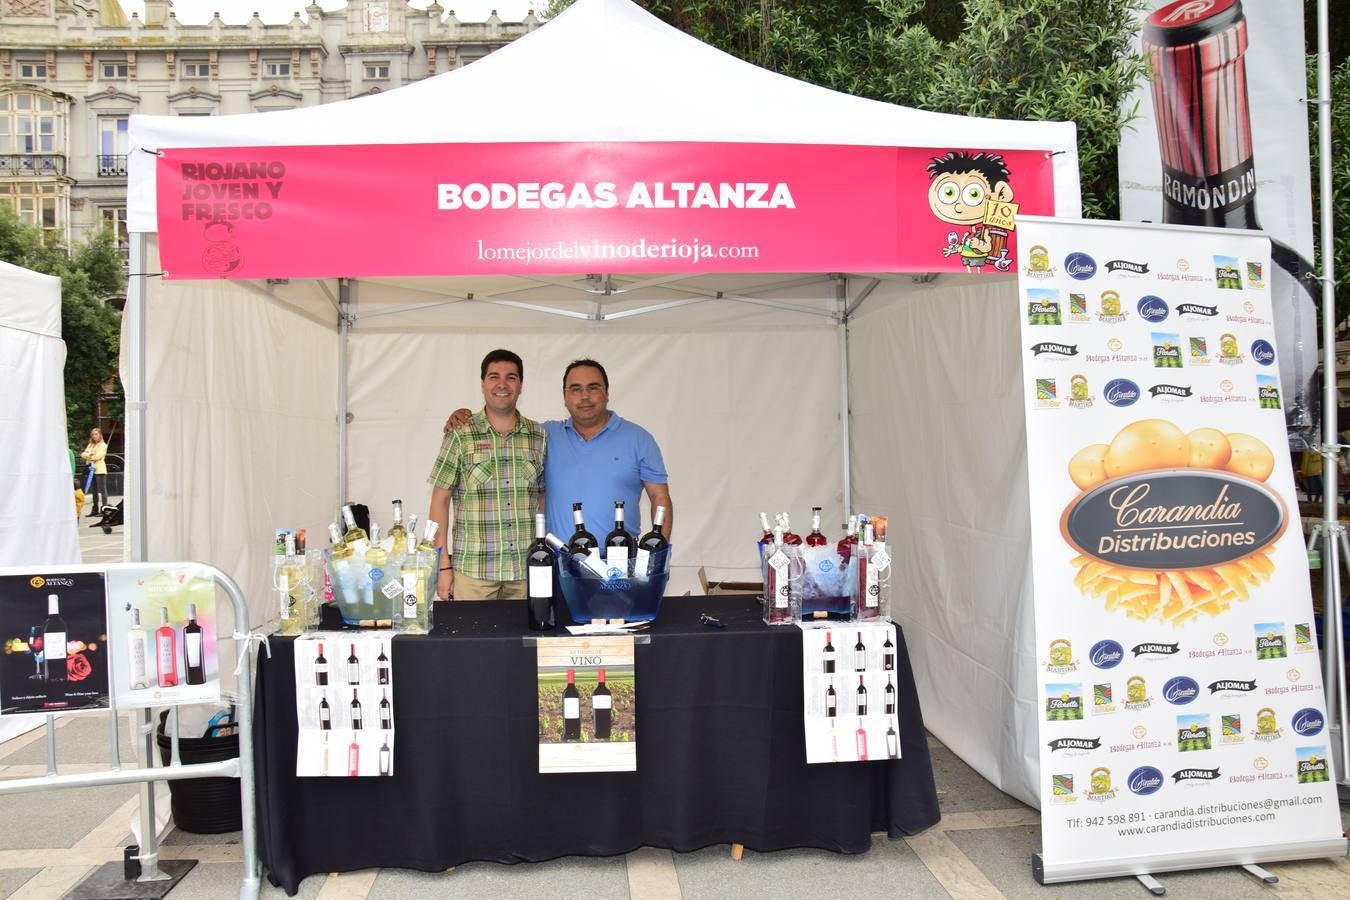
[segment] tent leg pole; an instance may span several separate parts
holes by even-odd
[[[351,295],[351,280],[343,277],[339,282],[338,358],[339,362],[337,418],[338,436],[337,469],[337,496],[339,505],[347,503],[348,399],[349,353],[349,333],[353,318],[350,311]],[[342,520],[339,510],[335,519],[339,524]]]
[[[831,277],[834,288],[838,324],[841,398],[840,402],[842,475],[842,501],[845,518],[852,514],[851,467],[851,427],[849,369],[849,350],[847,308],[848,292],[847,277],[834,273]]]
[[[127,331],[130,344],[128,355],[128,371],[124,373],[128,422],[125,432],[128,465],[124,471],[131,470],[134,493],[128,491],[125,481],[123,487],[125,520],[129,542],[129,560],[139,562],[148,560],[148,516],[146,388],[146,277],[146,256],[146,239],[144,233],[133,233],[129,245],[129,268],[133,274],[127,286],[125,313],[131,319]]]

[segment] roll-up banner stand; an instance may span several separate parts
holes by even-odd
[[[1287,443],[1270,296],[1270,241],[1262,232],[1021,218],[1018,260],[1033,546],[1043,845],[1033,865],[1041,883],[1346,854],[1330,750],[1307,564]]]

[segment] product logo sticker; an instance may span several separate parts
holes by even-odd
[[[1226,333],[1220,336],[1220,352],[1218,361],[1222,364],[1231,366],[1242,364],[1243,356],[1240,351],[1237,339],[1232,333]]]
[[[1238,267],[1238,261],[1235,257],[1215,255],[1213,259],[1215,270],[1216,286],[1221,289],[1242,290],[1242,279]]]
[[[1068,275],[1076,280],[1087,280],[1093,277],[1097,271],[1097,265],[1095,261],[1090,255],[1080,252],[1072,252],[1065,257],[1064,264],[1064,270]]]
[[[1187,676],[1175,676],[1165,683],[1163,689],[1163,697],[1169,703],[1175,705],[1185,705],[1194,701],[1199,694],[1199,685],[1195,680]]]
[[[1170,311],[1167,303],[1160,297],[1153,295],[1144,295],[1138,302],[1136,307],[1139,314],[1145,321],[1156,324],[1166,319]]]
[[[1028,324],[1033,326],[1040,325],[1061,325],[1059,291],[1052,289],[1045,289],[1029,288],[1027,294]]]
[[[1231,679],[1212,681],[1208,686],[1211,696],[1218,694],[1226,696],[1234,696],[1255,691],[1258,684],[1254,681]]]
[[[1070,380],[1070,392],[1069,407],[1076,409],[1086,409],[1093,405],[1095,399],[1091,396],[1087,377],[1081,374],[1074,374]]]
[[[1255,740],[1261,742],[1269,742],[1277,740],[1281,737],[1282,732],[1278,725],[1276,713],[1272,708],[1267,707],[1258,710],[1256,720],[1256,730],[1253,735]]]
[[[1069,293],[1069,305],[1068,318],[1070,323],[1082,324],[1090,321],[1090,317],[1088,311],[1086,295],[1081,293]]]
[[[1295,652],[1308,652],[1314,649],[1313,635],[1311,623],[1296,623],[1294,627],[1295,647]]]
[[[1051,798],[1053,803],[1060,804],[1073,803],[1077,799],[1074,790],[1074,778],[1072,773],[1052,774],[1052,787]]]
[[[1301,709],[1294,713],[1291,722],[1291,727],[1295,733],[1301,736],[1315,736],[1323,731],[1324,723],[1324,715],[1317,709],[1309,707]]]
[[[1187,752],[1212,749],[1210,718],[1208,714],[1177,716],[1177,752]]]
[[[1117,378],[1108,382],[1103,390],[1103,397],[1110,405],[1121,408],[1131,406],[1138,400],[1140,393],[1138,385],[1129,379]]]
[[[1144,655],[1169,656],[1177,654],[1179,650],[1179,643],[1144,642],[1136,645],[1130,649],[1135,658]]]
[[[1129,790],[1133,793],[1140,796],[1146,796],[1156,793],[1163,787],[1164,777],[1160,770],[1152,766],[1142,766],[1135,769],[1130,773],[1127,783]]]
[[[1057,398],[1057,384],[1055,378],[1035,378],[1035,404],[1036,408],[1048,409],[1057,408],[1062,404]]]
[[[1283,622],[1269,622],[1254,624],[1256,656],[1258,660],[1286,658],[1288,653],[1285,639]]]
[[[1278,379],[1274,376],[1256,375],[1259,408],[1278,410],[1281,408]]]
[[[1046,670],[1053,673],[1064,673],[1077,670],[1077,662],[1072,657],[1072,646],[1069,640],[1061,638],[1050,641],[1049,654]]]
[[[1207,340],[1205,337],[1197,337],[1193,336],[1189,338],[1189,356],[1190,364],[1194,366],[1199,365],[1207,365],[1211,362],[1208,355]]]
[[[1091,801],[1105,801],[1115,798],[1116,792],[1112,786],[1111,773],[1109,769],[1104,767],[1098,767],[1093,769],[1090,775],[1090,781],[1087,799]]]
[[[1235,744],[1243,742],[1241,718],[1239,714],[1222,714],[1221,719],[1221,728],[1220,743],[1227,745]]]
[[[1062,684],[1046,684],[1046,721],[1058,721],[1079,720],[1083,719],[1083,710],[1081,684],[1060,683]]]
[[[1141,675],[1135,675],[1126,680],[1126,698],[1125,709],[1135,711],[1149,708],[1152,701],[1148,694],[1146,681]]]
[[[1108,261],[1105,265],[1107,273],[1120,272],[1130,275],[1143,275],[1149,272],[1149,264],[1120,259]]]
[[[1031,350],[1035,356],[1040,356],[1043,354],[1048,354],[1065,357],[1070,357],[1078,355],[1078,350],[1077,345],[1064,344],[1053,342],[1043,342],[1032,345]]]
[[[1175,333],[1167,333],[1153,332],[1151,336],[1153,347],[1153,365],[1157,368],[1181,368],[1183,364],[1179,335]]]
[[[1297,764],[1296,770],[1298,783],[1302,784],[1306,783],[1325,782],[1330,780],[1328,762],[1324,746],[1298,748],[1296,752]]]
[[[1098,321],[1102,323],[1109,324],[1125,322],[1128,317],[1122,310],[1120,294],[1112,290],[1107,290],[1100,293]]]
[[[1180,402],[1192,396],[1192,390],[1189,385],[1185,386],[1166,383],[1159,383],[1150,387],[1149,392],[1152,397],[1159,398],[1166,402]]]
[[[1055,270],[1050,264],[1050,258],[1048,249],[1041,245],[1035,245],[1028,250],[1028,266],[1024,273],[1027,277],[1041,279],[1053,277]]]
[[[1177,306],[1177,316],[1191,316],[1205,318],[1211,318],[1218,315],[1218,306],[1206,306],[1202,304],[1194,303],[1182,303]]]
[[[1262,263],[1254,262],[1246,262],[1248,284],[1251,289],[1264,289],[1264,284],[1262,268]]]
[[[1267,341],[1263,339],[1257,339],[1251,344],[1250,351],[1252,359],[1257,363],[1263,366],[1269,366],[1273,364],[1275,360],[1275,351],[1273,346]]]
[[[1105,715],[1116,712],[1116,707],[1113,702],[1113,685],[1109,683],[1094,684],[1093,698],[1094,697],[1093,715]]]
[[[1172,773],[1173,783],[1179,783],[1183,781],[1215,781],[1222,775],[1220,769],[1184,768]]]
[[[1098,642],[1091,647],[1089,654],[1089,660],[1094,667],[1105,670],[1115,668],[1123,659],[1123,648],[1117,641],[1107,639]]]
[[[1070,755],[1081,755],[1085,752],[1099,749],[1101,745],[1100,738],[1084,738],[1069,737],[1054,739],[1047,744],[1052,753],[1061,750],[1070,751]]]

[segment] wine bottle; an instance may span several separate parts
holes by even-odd
[[[362,730],[362,707],[358,697],[358,690],[353,687],[353,698],[350,705],[350,715],[353,730]]]
[[[835,671],[837,651],[832,643],[832,631],[826,631],[826,641],[822,653],[823,672],[827,674],[833,674]]]
[[[1259,183],[1254,164],[1254,141],[1249,107],[1244,56],[1248,46],[1246,20],[1240,3],[1169,3],[1146,17],[1140,44],[1152,70],[1152,88],[1162,173],[1163,223],[1260,230],[1256,198]],[[1301,334],[1300,319],[1315,315],[1320,289],[1313,266],[1296,250],[1272,237],[1270,295],[1276,321],[1288,321],[1292,328],[1290,350],[1298,344],[1317,340],[1315,333]],[[1292,398],[1286,397],[1286,419],[1289,429],[1296,433],[1311,431],[1315,423],[1304,395],[1307,384],[1297,384]],[[1305,317],[1298,314],[1300,305],[1308,311]]]
[[[575,685],[575,675],[573,669],[567,669],[567,683],[563,695],[563,716],[564,720],[563,735],[563,741],[580,741],[580,700],[578,691]]]
[[[662,530],[666,511],[665,506],[656,506],[653,516],[652,529],[641,537],[637,543],[637,547],[634,566],[634,576],[640,578],[646,577],[651,574],[652,563],[651,556],[667,548],[669,544]]]
[[[382,698],[379,706],[380,724],[381,730],[392,730],[392,712],[391,705],[388,699],[387,690],[382,691]]]
[[[886,737],[886,742],[888,757],[894,759],[899,758],[898,736],[893,723],[888,726]]]
[[[573,502],[573,516],[575,524],[575,531],[569,542],[569,549],[575,554],[578,550],[589,552],[597,548],[598,544],[595,537],[585,528],[581,502]]]
[[[805,542],[807,546],[814,547],[824,547],[827,543],[827,539],[820,530],[821,507],[812,507],[812,530],[808,535]]]
[[[330,536],[329,557],[335,563],[343,562],[352,558],[352,548],[345,543],[336,523],[330,523],[328,527]]]
[[[842,566],[847,567],[851,558],[853,548],[856,543],[857,515],[855,514],[849,517],[844,534],[836,546],[836,551],[840,557]]]
[[[330,756],[329,735],[323,733],[322,742],[320,764],[320,775],[326,777],[329,775],[330,763]]]
[[[783,531],[782,543],[789,546],[796,546],[802,544],[802,539],[790,530],[790,515],[785,512],[780,514]]]
[[[360,749],[357,741],[354,738],[348,748],[348,768],[349,776],[356,777],[359,775],[359,761]]]
[[[597,549],[593,551],[578,550],[574,551],[553,534],[549,533],[545,535],[545,542],[558,553],[568,553],[578,564],[588,568],[602,579],[607,577],[607,569]]]
[[[350,652],[347,661],[347,676],[349,685],[358,685],[360,682],[360,671],[359,660],[355,653],[355,647],[354,643],[350,645]]]
[[[416,518],[414,514],[409,519],[407,542],[407,550],[400,573],[403,587],[401,617],[405,623],[415,622],[420,630],[426,621],[427,583],[431,574],[431,560],[425,555],[426,551],[416,544],[416,538],[413,528]],[[428,520],[428,531],[432,533],[434,539],[435,522]]]
[[[359,557],[363,557],[368,547],[369,539],[366,531],[357,525],[351,505],[342,505],[342,515],[346,526],[346,530],[343,536],[344,543]]]
[[[185,663],[185,680],[188,685],[203,685],[205,681],[203,654],[204,650],[202,629],[196,620],[197,616],[196,603],[189,603],[188,623],[183,627],[183,643]]]
[[[147,665],[147,656],[148,648],[146,635],[141,623],[139,608],[133,607],[130,611],[131,622],[127,637],[128,649],[129,685],[132,690],[146,689],[150,687]]]
[[[860,724],[856,731],[855,736],[856,752],[858,761],[868,761],[867,744],[867,735],[860,722]]]
[[[612,695],[606,684],[605,667],[598,668],[597,685],[591,697],[594,721],[593,734],[593,739],[608,741],[611,736],[612,712]]]
[[[319,727],[323,730],[331,730],[331,708],[328,702],[325,694],[321,698],[318,715],[319,717]]]
[[[790,559],[784,551],[782,545],[783,538],[781,526],[775,526],[773,533],[773,543],[767,563],[768,579],[766,583],[767,621],[772,624],[790,622],[792,618],[790,601],[791,595],[789,572]]]
[[[895,693],[895,689],[893,684],[892,675],[887,674],[887,684],[884,690],[884,706],[886,715],[894,715],[896,706]]]
[[[614,507],[615,526],[613,530],[607,534],[605,541],[605,561],[608,569],[620,569],[620,577],[626,577],[628,573],[628,563],[633,554],[635,543],[632,537],[625,528],[624,515],[625,517],[624,501],[616,500]]]
[[[434,520],[428,518],[424,525],[424,532],[422,540],[416,548],[420,551],[436,551],[435,540],[439,527],[438,523]]]
[[[380,538],[380,528],[376,522],[371,522],[369,545],[364,554],[365,561],[373,567],[378,568],[387,565],[389,554],[382,544]]]
[[[392,556],[403,556],[407,551],[408,532],[404,525],[402,503],[401,499],[392,500],[393,513],[393,521],[388,531],[388,535],[392,540],[389,552]]]
[[[412,552],[416,550],[418,541],[416,527],[420,517],[415,513],[408,514],[406,525],[406,552]]]
[[[857,641],[854,648],[854,661],[855,671],[860,672],[865,671],[867,667],[867,658],[866,647],[862,639],[860,630],[857,634]]]
[[[177,666],[177,638],[175,629],[170,625],[167,608],[161,607],[160,626],[155,632],[157,671],[157,683],[160,688],[176,687],[180,681]]]
[[[296,553],[295,533],[288,532],[284,535],[282,558],[276,562],[275,577],[275,585],[278,596],[280,623],[279,633],[286,635],[292,635],[297,633],[301,624],[296,609],[296,590],[300,584],[300,570],[295,563]]]
[[[391,773],[391,749],[388,743],[388,738],[386,737],[379,751],[379,772],[381,776],[389,776]]]
[[[386,653],[383,643],[379,643],[380,651],[377,657],[377,684],[382,685],[388,685],[390,682],[390,660]]]
[[[859,684],[856,693],[857,716],[866,716],[868,707],[867,690],[864,683],[865,675],[859,674]]]
[[[768,514],[765,512],[760,512],[760,518],[763,531],[761,537],[758,542],[761,548],[766,548],[773,544],[773,534],[772,529],[769,523]]]
[[[63,699],[67,675],[67,647],[68,635],[66,622],[59,612],[59,596],[55,594],[48,594],[48,615],[43,626],[43,678],[49,686],[50,696],[56,698],[59,694]]]
[[[837,695],[833,683],[833,679],[828,684],[825,698],[826,708],[826,716],[832,718],[837,716]]]
[[[839,756],[837,730],[834,723],[831,723],[831,757],[832,761],[837,762],[839,761]]]
[[[530,631],[546,631],[553,627],[552,603],[553,595],[553,573],[554,555],[546,538],[545,515],[539,512],[535,517],[535,537],[527,549],[527,626]]]
[[[868,523],[863,526],[863,537],[861,542],[855,549],[859,562],[858,572],[860,600],[857,611],[857,617],[862,620],[878,619],[880,614],[879,601],[880,590],[879,577],[879,569],[873,545],[874,539],[873,525]]]
[[[888,671],[894,670],[895,666],[895,647],[889,632],[888,632],[882,648],[883,656],[883,670]]]
[[[316,686],[327,686],[328,682],[328,662],[324,654],[324,643],[318,642],[318,653],[314,661],[314,676]]]

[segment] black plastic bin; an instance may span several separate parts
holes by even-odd
[[[169,780],[172,815],[178,829],[197,834],[216,834],[240,830],[242,826],[240,779],[227,777]],[[218,737],[193,738],[179,737],[180,761],[185,764],[212,762],[230,759],[239,756],[239,739],[237,733]],[[171,757],[171,739],[167,731],[168,710],[160,713],[156,739],[162,763],[168,765]]]

